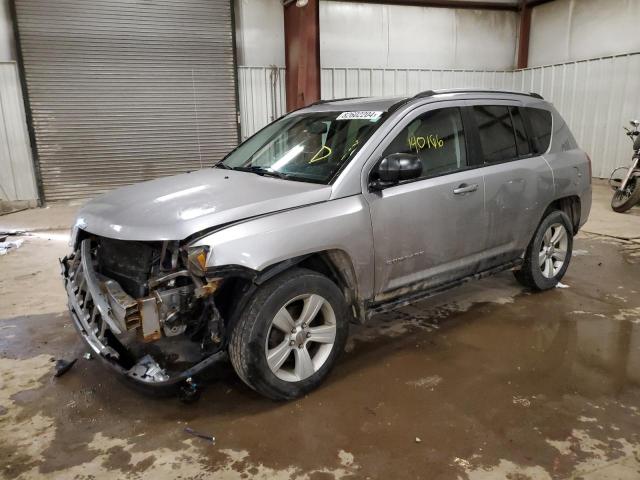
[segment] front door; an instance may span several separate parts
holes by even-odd
[[[374,238],[375,262],[375,301],[381,301],[402,293],[398,288],[417,283],[422,288],[449,282],[475,272],[482,259],[485,247],[486,227],[484,204],[484,184],[481,169],[476,169],[468,153],[462,109],[454,104],[443,106],[439,103],[437,108],[433,105],[422,107],[408,114],[387,137],[373,156],[376,160],[364,170],[368,179],[375,178],[377,165],[382,158],[393,153],[416,153],[423,164],[423,176],[379,191],[365,191],[365,198],[369,201]]]

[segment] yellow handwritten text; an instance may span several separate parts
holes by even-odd
[[[325,145],[320,148],[320,149],[312,158],[308,163],[310,164],[316,162],[323,160],[329,157],[332,153],[332,149]]]
[[[440,139],[438,135],[430,135],[426,136],[413,136],[409,137],[408,142],[410,149],[415,149],[418,154],[425,147],[428,149],[438,149],[444,147],[444,140]]]

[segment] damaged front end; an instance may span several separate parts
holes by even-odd
[[[188,249],[177,242],[142,242],[117,240],[85,234],[75,241],[74,252],[60,261],[71,314],[75,326],[85,341],[96,354],[116,370],[138,384],[156,387],[167,387],[193,384],[192,377],[224,357],[224,323],[215,303],[215,294],[223,279],[207,279],[204,274],[207,248]]]

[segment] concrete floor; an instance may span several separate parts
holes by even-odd
[[[55,258],[67,251],[65,231],[77,206],[59,205],[0,217],[0,231],[9,228],[32,231],[21,248],[0,258],[0,475],[4,478],[308,478],[547,479],[551,478],[640,479],[640,207],[623,216],[608,210],[609,190],[595,186],[593,216],[575,242],[573,262],[563,283],[569,286],[540,294],[525,293],[507,272],[375,319],[370,326],[353,328],[347,351],[324,386],[304,399],[280,404],[261,398],[238,381],[228,365],[220,373],[221,379],[208,384],[198,404],[184,405],[171,398],[149,398],[129,389],[94,360],[80,358],[86,350],[69,322]],[[80,357],[71,372],[58,379],[52,377],[54,359]],[[215,445],[184,433],[186,426],[216,436]]]

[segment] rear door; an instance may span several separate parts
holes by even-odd
[[[365,168],[365,197],[369,203],[374,237],[375,261],[375,300],[380,301],[399,295],[398,288],[413,284],[420,288],[441,284],[475,272],[485,248],[486,226],[484,207],[484,188],[482,174],[473,162],[468,150],[466,134],[463,125],[463,110],[460,102],[438,102],[438,104],[421,107],[406,115],[380,145]],[[392,153],[412,153],[418,155],[423,165],[423,174],[421,178],[404,182],[380,191],[368,191],[368,182],[375,174],[375,168],[381,159]]]
[[[528,244],[544,210],[552,198],[554,189],[552,172],[547,162],[535,149],[519,104],[515,101],[476,100],[468,102],[470,116],[475,124],[475,131],[471,134],[478,146],[475,161],[484,165],[482,169],[485,187],[485,201],[487,228],[487,252],[483,269],[503,264],[520,256]]]

